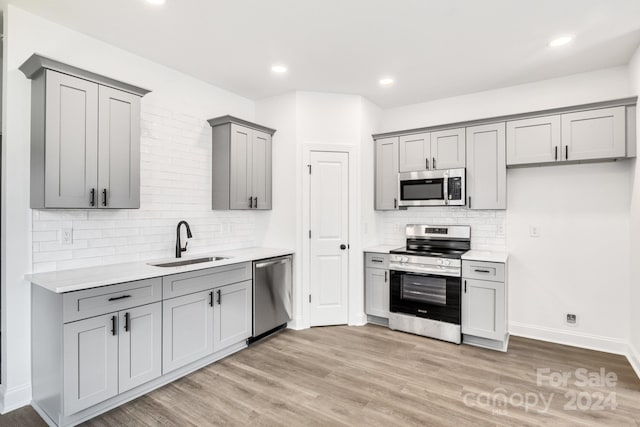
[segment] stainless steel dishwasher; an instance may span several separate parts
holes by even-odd
[[[248,342],[253,342],[285,327],[292,317],[292,255],[256,261],[253,264],[253,335]]]

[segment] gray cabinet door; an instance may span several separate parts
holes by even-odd
[[[399,139],[399,172],[405,172],[418,171],[431,169],[431,133],[422,133],[418,134],[401,136]]]
[[[506,137],[507,165],[514,165],[544,163],[554,162],[560,160],[563,156],[561,149],[561,140],[560,117],[559,115],[549,116],[518,120],[506,122]]]
[[[118,394],[118,355],[117,314],[114,313],[65,324],[63,329],[64,343],[64,415],[71,415],[114,396]]]
[[[252,180],[252,153],[253,139],[252,130],[232,123],[231,128],[230,157],[230,180],[229,184],[230,188],[230,209],[236,210],[251,209],[250,203]]]
[[[215,353],[230,346],[244,341],[252,335],[252,280],[242,282],[225,286],[215,289],[214,323],[213,346]]]
[[[213,296],[213,290],[208,290],[203,292],[187,295],[163,301],[163,375],[213,353],[213,309],[211,305]]]
[[[366,268],[365,287],[365,293],[366,297],[365,306],[365,312],[369,315],[385,318],[389,318],[389,274],[388,270],[373,268]]]
[[[97,207],[98,111],[98,84],[67,75],[47,70],[46,74],[45,135],[46,146],[45,155],[45,208],[90,208]],[[92,190],[94,194],[94,205],[90,203]]]
[[[443,169],[464,168],[466,165],[466,139],[464,127],[457,129],[452,129],[434,132],[431,133],[431,169]]]
[[[398,180],[398,137],[388,138],[376,140],[375,177],[375,210],[393,210],[398,208],[398,189],[399,185]]]
[[[251,196],[253,196],[253,206],[257,209],[268,210],[272,208],[272,177],[271,168],[272,160],[271,156],[272,150],[272,136],[266,133],[257,131],[253,131],[252,155],[252,161],[251,174],[252,178],[251,189]]]
[[[506,209],[506,169],[505,136],[505,122],[471,127],[467,128],[467,178],[468,208],[473,209]]]
[[[577,112],[562,115],[562,128],[563,160],[586,160],[624,157],[626,153],[626,141],[625,106]]]
[[[140,97],[104,86],[99,86],[99,132],[98,145],[99,156],[98,173],[99,207],[120,209],[127,208],[139,208],[140,204]]]
[[[162,373],[162,302],[157,302],[119,312],[119,394],[159,377]]]
[[[496,340],[504,340],[506,330],[505,317],[505,291],[503,282],[498,282],[470,279],[463,279],[462,314],[462,333],[469,335]]]

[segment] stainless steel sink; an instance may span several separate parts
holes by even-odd
[[[228,259],[228,257],[223,257],[217,256],[215,257],[207,257],[174,261],[159,263],[151,263],[150,265],[158,267],[175,267],[188,265],[209,262],[217,261],[221,260]]]

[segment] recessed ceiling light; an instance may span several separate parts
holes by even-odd
[[[572,41],[574,37],[571,35],[564,35],[566,36],[561,36],[556,38],[549,42],[549,46],[552,47],[560,47],[568,44]]]
[[[287,72],[287,67],[283,65],[273,65],[271,69],[274,73],[277,73],[282,74]]]
[[[386,78],[382,78],[379,80],[379,84],[383,86],[389,86],[393,84],[394,83],[394,79],[390,77],[384,77]]]
[[[162,5],[164,4],[166,0],[145,0],[149,3],[155,5]]]

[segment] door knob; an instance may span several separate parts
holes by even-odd
[[[348,247],[344,244],[341,244],[340,247],[341,250],[344,250]]]

